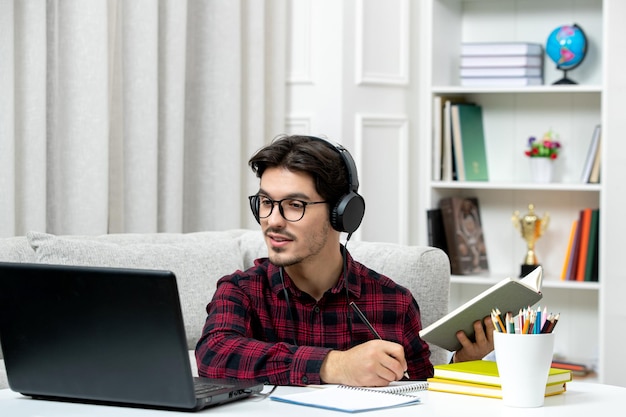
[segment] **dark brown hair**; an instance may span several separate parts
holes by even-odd
[[[300,172],[308,174],[312,177],[317,193],[329,204],[329,208],[333,208],[340,198],[349,191],[348,176],[344,162],[338,152],[332,147],[333,145],[321,139],[308,136],[292,135],[281,135],[274,139],[272,143],[261,149],[249,159],[249,165],[258,178],[261,178],[267,168],[283,167],[293,172]]]

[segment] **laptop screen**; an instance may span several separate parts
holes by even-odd
[[[25,395],[145,405],[149,406],[191,409],[198,407],[195,393],[175,276],[168,271],[30,264],[5,264],[0,264],[0,337],[11,389]]]

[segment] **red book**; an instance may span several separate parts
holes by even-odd
[[[584,281],[589,243],[592,208],[587,208],[582,210],[580,220],[581,228],[579,252],[577,267],[576,272],[576,281]]]

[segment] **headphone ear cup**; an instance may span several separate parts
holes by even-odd
[[[363,197],[353,191],[343,196],[339,200],[335,207],[331,210],[330,217],[330,221],[333,228],[338,231],[343,232],[352,233],[357,230],[363,218],[365,210],[365,203]]]
[[[260,199],[256,196],[249,199],[250,208],[254,217],[259,225],[260,223],[260,217],[259,213],[260,207],[259,208],[260,203]]]

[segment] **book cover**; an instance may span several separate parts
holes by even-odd
[[[542,299],[541,287],[542,283],[542,268],[540,265],[522,279],[512,278],[506,278],[495,284],[425,328],[419,332],[420,337],[429,343],[439,346],[450,351],[455,351],[462,348],[456,337],[456,332],[462,329],[471,340],[474,336],[473,323],[490,315],[492,309],[496,306],[502,311],[509,311],[516,312],[523,308],[536,303]]]
[[[576,229],[572,245],[570,257],[568,264],[568,268],[567,273],[566,280],[575,280],[575,274],[579,252],[580,240],[581,230],[581,226],[580,219],[575,219]]]
[[[459,104],[452,106],[458,113],[460,142],[462,150],[461,154],[464,179],[468,181],[488,181],[489,177],[488,173],[487,156],[483,125],[482,107],[478,105]]]
[[[466,99],[461,96],[456,96],[436,95],[433,99],[433,169],[432,176],[434,181],[444,180],[447,181],[452,181],[452,166],[451,131],[450,108],[453,103],[462,102]]]
[[[451,107],[451,119],[452,139],[453,159],[456,175],[456,180],[461,181],[465,181],[465,172],[463,150],[460,120],[459,113],[459,105],[454,103]]]
[[[520,55],[518,56],[462,56],[460,65],[462,68],[479,67],[483,68],[494,67],[543,67],[543,56],[532,56]]]
[[[522,66],[520,67],[488,67],[484,68],[478,67],[471,68],[463,67],[460,70],[460,76],[469,78],[474,77],[543,77],[542,67],[530,67]]]
[[[585,266],[584,281],[594,281],[594,277],[597,277],[597,270],[593,270],[597,267],[597,263],[594,258],[598,255],[599,221],[599,209],[591,209],[591,217],[590,224],[588,241],[587,258]]]
[[[543,54],[543,48],[542,44],[525,42],[463,42],[461,48],[461,56],[517,56],[521,55],[540,56]]]
[[[428,243],[429,246],[435,247],[443,250],[448,255],[448,249],[444,226],[443,225],[443,220],[442,216],[441,209],[437,208],[427,210]]]
[[[576,267],[576,276],[575,274],[576,281],[584,281],[585,271],[587,259],[591,221],[591,208],[586,208],[581,211],[579,223],[581,225],[580,234],[580,240],[578,257]]]
[[[496,386],[500,386],[500,380],[496,361],[480,360],[469,361],[457,363],[434,365],[434,377],[438,378]],[[570,370],[551,367],[547,379],[546,385],[561,384],[572,380],[572,374]]]
[[[439,205],[442,215],[451,267],[451,273],[455,275],[464,275],[487,272],[489,270],[488,265],[487,252],[477,198],[448,197],[440,200]]]
[[[595,157],[593,165],[591,171],[588,182],[591,183],[596,184],[600,182],[601,155],[601,150],[602,136],[600,130],[600,135],[598,139],[598,148]]]
[[[528,86],[543,85],[543,77],[463,77],[461,80],[461,86],[488,86],[511,87]]]
[[[576,233],[577,228],[578,220],[574,220],[570,229],[570,233],[566,250],[566,253],[562,270],[561,276],[561,280],[568,280],[568,271],[572,254],[572,250],[574,246],[574,241]]]
[[[581,176],[581,183],[590,183],[592,169],[596,158],[596,155],[599,151],[599,143],[601,131],[601,126],[596,124],[587,153]]]
[[[428,384],[428,390],[433,391],[470,395],[501,399],[502,395],[501,387],[497,386],[473,383],[440,378],[430,378],[427,380]],[[566,383],[564,382],[545,386],[545,396],[557,395],[566,392]]]
[[[459,97],[446,96],[442,98],[443,102],[442,115],[442,179],[445,181],[453,181],[456,177],[456,165],[454,162],[454,155],[452,131],[452,125],[451,108],[454,103],[464,102],[464,97]]]

